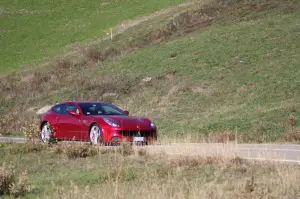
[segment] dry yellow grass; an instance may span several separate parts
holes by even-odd
[[[174,198],[178,199],[189,198],[203,198],[212,199],[216,198],[235,199],[243,198],[248,199],[257,198],[295,198],[300,197],[299,185],[300,181],[300,166],[273,162],[250,161],[242,159],[224,149],[220,149],[219,153],[211,153],[207,150],[197,156],[190,156],[188,150],[183,154],[171,156],[161,150],[152,151],[150,147],[133,146],[125,144],[119,147],[102,147],[97,150],[94,146],[71,143],[67,144],[51,145],[38,151],[32,150],[23,150],[27,147],[31,148],[31,144],[23,146],[22,150],[17,150],[21,145],[12,145],[0,149],[4,152],[2,160],[17,165],[21,170],[27,170],[25,181],[31,183],[37,191],[27,196],[31,198],[144,198]],[[88,151],[95,150],[93,156],[76,156],[77,158],[69,158],[68,151],[74,151],[75,147],[79,151]],[[45,180],[41,180],[40,175],[44,176]],[[48,186],[50,178],[52,186]]]
[[[57,187],[55,192],[46,198],[140,198],[163,199],[174,198],[179,199],[194,198],[215,199],[219,198],[232,199],[238,199],[242,198],[247,199],[276,198],[296,198],[300,197],[299,183],[300,181],[300,171],[299,166],[295,166],[260,162],[246,162],[238,158],[230,159],[225,159],[221,157],[199,157],[195,158],[187,157],[167,157],[163,156],[157,157],[150,157],[154,163],[161,166],[154,171],[149,172],[150,168],[144,167],[144,171],[140,171],[140,178],[133,180],[125,181],[120,178],[120,172],[108,181],[104,183],[94,185],[78,186],[72,183],[69,188]],[[127,169],[120,164],[119,171]]]

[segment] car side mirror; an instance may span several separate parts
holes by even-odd
[[[129,115],[129,111],[126,110],[124,111],[126,115]]]
[[[78,116],[79,114],[75,111],[69,111],[68,113],[73,116]]]

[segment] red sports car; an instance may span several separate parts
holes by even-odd
[[[40,134],[41,140],[46,143],[49,143],[53,140],[67,140],[88,141],[93,144],[110,144],[119,143],[123,141],[137,142],[146,144],[150,144],[157,139],[157,129],[154,123],[149,119],[129,116],[128,111],[124,111],[117,107],[111,104],[100,102],[94,102],[87,101],[83,102],[65,102],[54,105],[50,110],[43,115],[40,126],[41,133]]]

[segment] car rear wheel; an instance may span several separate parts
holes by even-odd
[[[43,142],[49,144],[51,142],[53,134],[53,129],[51,125],[49,124],[51,123],[46,122],[48,123],[43,124],[42,129],[40,133],[40,137],[42,141]]]
[[[102,134],[101,129],[97,124],[94,124],[90,129],[89,135],[90,139],[90,143],[94,145],[100,144],[101,146],[103,143],[103,138]]]

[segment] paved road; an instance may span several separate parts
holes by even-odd
[[[209,143],[173,143],[171,144],[156,145],[146,146],[142,146],[145,148],[151,153],[159,153],[163,151],[167,154],[172,155],[182,155],[197,156],[201,155],[229,157],[239,157],[244,159],[257,160],[277,161],[284,162],[299,164],[300,166],[300,145],[292,144],[231,144]],[[26,141],[24,138],[14,138],[0,137],[0,142],[4,142],[23,143]]]
[[[275,161],[293,163],[300,165],[300,145],[292,144],[231,144],[209,143],[173,143],[175,144],[161,145],[156,145],[155,147],[147,146],[148,150],[153,153],[163,151],[168,154],[173,155],[188,155],[192,156],[205,155],[210,156],[235,157],[239,157],[244,159],[255,160]]]
[[[6,137],[0,137],[0,143],[24,143],[26,140],[24,138],[20,138]]]

